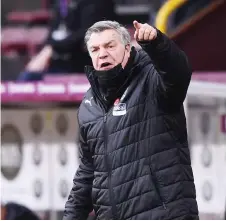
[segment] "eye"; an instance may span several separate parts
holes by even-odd
[[[97,52],[98,50],[98,48],[92,48],[91,51],[93,53]]]
[[[111,49],[115,46],[112,45],[107,46]]]

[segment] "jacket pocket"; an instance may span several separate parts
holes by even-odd
[[[154,173],[153,172],[153,171],[150,165],[149,166],[150,174],[150,178],[153,184],[154,189],[156,192],[158,196],[160,201],[161,201],[162,205],[165,210],[167,209],[166,204],[164,201],[162,196],[161,195],[157,179]]]

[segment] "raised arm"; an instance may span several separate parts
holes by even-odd
[[[86,220],[89,214],[92,210],[92,201],[91,197],[92,189],[92,184],[94,175],[93,164],[93,159],[91,154],[88,150],[86,143],[81,134],[80,139],[80,152],[81,162],[73,180],[73,186],[65,206],[64,214],[63,219],[66,220]]]
[[[148,54],[152,61],[157,71],[157,76],[152,77],[151,79],[155,79],[158,92],[157,94],[159,102],[160,103],[172,107],[180,107],[182,104],[185,98],[190,81],[192,72],[188,62],[188,60],[184,52],[178,48],[176,44],[165,35],[155,28],[147,24],[141,24],[134,20],[134,26],[136,30],[134,36],[144,51]]]

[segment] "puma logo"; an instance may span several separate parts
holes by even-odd
[[[87,98],[85,101],[85,103],[88,103],[91,107],[92,105],[91,101],[93,98],[92,96],[89,101]]]

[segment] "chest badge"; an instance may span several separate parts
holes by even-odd
[[[114,103],[113,112],[113,116],[120,116],[125,115],[127,111],[126,108],[126,103],[122,103],[121,104],[120,99],[116,99],[116,101]]]

